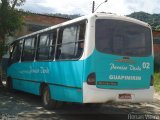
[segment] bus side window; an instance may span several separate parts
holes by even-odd
[[[25,39],[24,44],[23,52],[22,57],[22,61],[33,61],[34,59],[36,47],[36,37],[33,37]]]
[[[63,29],[60,29],[58,35],[58,39],[56,51],[55,55],[56,53],[55,59],[59,59],[59,58],[61,54],[61,47],[62,41]]]
[[[18,62],[20,59],[22,49],[22,45],[23,41],[21,40],[17,42],[15,42],[14,46],[13,44],[13,49],[11,54],[10,61],[11,64],[14,63]]]
[[[77,40],[77,26],[75,25],[76,26],[71,26],[67,27],[62,30],[60,30],[61,34],[60,32],[61,36],[60,35],[57,48],[57,53],[59,57],[59,59],[70,59],[74,58],[73,55],[74,57],[75,43]]]
[[[41,35],[40,34],[39,40],[37,52],[37,60],[52,60],[54,56],[55,47],[56,35],[57,34],[56,31],[52,31],[54,32],[45,33]]]
[[[50,47],[49,55],[49,59],[52,59],[50,60],[54,59],[55,49],[57,36],[57,30],[55,30],[51,33],[53,34],[50,34],[50,42],[49,49]]]
[[[83,21],[79,26],[79,35],[78,42],[76,44],[76,48],[77,46],[76,50],[76,54],[75,58],[80,58],[83,52],[84,48],[85,32],[86,28],[85,30],[86,26],[86,25]]]
[[[48,60],[49,55],[48,57],[49,53],[49,46],[50,38],[49,34],[44,34],[39,36],[39,40],[37,54],[37,60]]]
[[[81,23],[77,23],[70,26],[66,27],[62,29],[60,29],[59,34],[58,44],[57,47],[56,59],[64,60],[68,60],[77,59],[82,55],[84,43],[85,35],[84,37],[85,31],[85,23],[83,22]]]

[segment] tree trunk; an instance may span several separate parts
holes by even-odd
[[[5,43],[4,38],[3,36],[0,36],[0,87],[2,87],[3,86],[2,81],[2,63],[1,65],[2,61],[1,63],[3,53],[4,43]]]
[[[18,0],[15,0],[13,4],[11,9],[13,10],[14,9],[16,5]]]
[[[0,35],[0,60],[1,60],[3,53],[5,42],[5,37],[1,37]]]
[[[1,79],[2,78],[2,71],[0,70],[0,87],[2,87],[3,86],[2,79]],[[1,67],[1,66],[0,66]],[[1,69],[1,68],[0,69]]]

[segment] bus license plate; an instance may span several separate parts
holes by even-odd
[[[132,95],[130,94],[119,94],[119,99],[132,99]]]

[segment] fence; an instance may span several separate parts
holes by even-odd
[[[154,40],[154,55],[155,63],[160,65],[160,37],[155,37]]]

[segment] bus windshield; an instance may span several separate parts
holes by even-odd
[[[97,19],[96,22],[96,32],[95,36],[96,40],[96,49],[101,52],[104,53],[116,55],[127,56],[139,57],[142,56],[147,56],[151,55],[152,48],[151,39],[151,30],[148,28],[144,26],[134,23],[125,21],[109,19]]]

